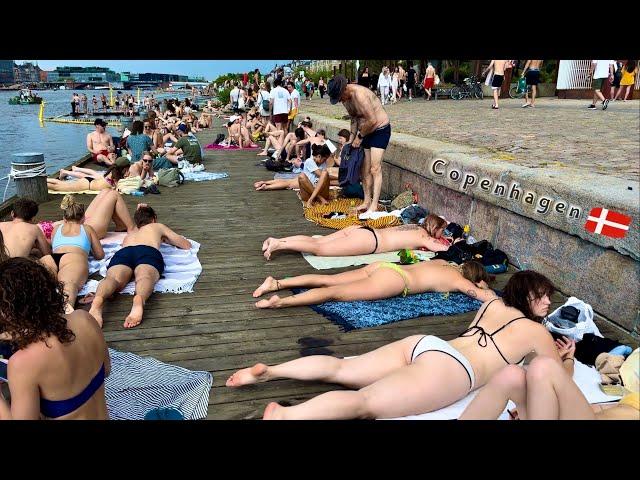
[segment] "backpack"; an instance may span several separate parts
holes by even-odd
[[[268,112],[270,108],[270,101],[269,99],[265,99],[262,95],[262,92],[260,92],[261,103],[262,107],[263,110]]]
[[[340,186],[343,187],[360,183],[360,172],[362,163],[364,159],[364,151],[362,147],[352,149],[351,144],[346,144],[341,151],[341,158],[338,177]]]
[[[155,173],[158,178],[158,184],[162,186],[171,187],[175,187],[182,184],[184,181],[184,174],[182,174],[178,168],[171,168],[167,169],[161,169]]]
[[[277,160],[272,158],[268,158],[265,163],[265,168],[266,166],[267,170],[278,172],[284,172],[286,164],[280,160],[279,159]]]

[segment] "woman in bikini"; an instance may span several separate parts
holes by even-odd
[[[513,275],[504,289],[504,297],[484,303],[468,329],[452,340],[446,341],[432,335],[414,335],[354,358],[342,359],[324,355],[308,356],[274,366],[259,364],[237,371],[226,382],[227,387],[237,387],[280,378],[341,384],[353,390],[330,391],[295,406],[285,407],[273,402],[266,406],[264,419],[324,419],[391,418],[424,413],[443,408],[465,397],[469,392],[485,385],[493,375],[507,364],[517,363],[532,352],[550,357],[558,364],[563,363],[551,335],[539,322],[548,312],[553,285],[545,276],[532,271],[522,271]],[[574,366],[566,361],[564,366],[571,375]]]
[[[252,295],[256,298],[270,292],[300,287],[312,287],[306,292],[282,298],[275,294],[269,299],[257,301],[256,308],[281,308],[295,306],[319,304],[328,301],[348,301],[385,299],[399,295],[405,296],[410,293],[439,292],[462,292],[483,302],[496,297],[488,285],[489,277],[481,263],[473,261],[466,262],[461,265],[453,265],[443,260],[434,260],[411,265],[399,265],[388,262],[376,262],[359,269],[332,275],[323,275],[311,274],[277,280],[269,276]]]
[[[516,365],[506,366],[494,375],[467,407],[459,419],[464,420],[496,420],[506,407],[509,400],[516,402],[517,412],[509,412],[513,418],[521,419],[564,420],[640,420],[640,405],[638,392],[632,392],[621,399],[619,403],[601,404],[590,405],[570,374],[563,366],[574,362],[575,342],[565,338],[556,342],[562,361],[562,366],[553,358],[538,355],[525,369]]]
[[[95,171],[91,175],[81,171],[65,171],[67,175],[71,175],[77,177],[76,181],[69,182],[58,179],[47,178],[47,183],[48,189],[53,191],[74,192],[79,192],[88,190],[93,191],[100,191],[106,189],[115,189],[119,180],[125,177],[128,171],[129,166],[129,162],[126,157],[119,157],[116,161],[114,165],[110,166],[104,173]]]
[[[88,224],[83,224],[85,217],[85,205],[76,203],[74,195],[65,195],[61,205],[63,212],[63,223],[53,228],[51,245],[53,254],[42,257],[39,261],[53,273],[64,286],[64,293],[67,297],[67,303],[65,307],[66,314],[73,312],[78,292],[86,282],[88,278],[88,256],[90,252],[97,261],[103,259],[105,254],[96,231]]]
[[[450,242],[442,236],[447,224],[445,220],[433,214],[429,214],[422,225],[410,224],[382,229],[376,229],[366,226],[351,226],[326,236],[316,238],[300,235],[277,239],[272,237],[267,238],[263,244],[262,248],[265,258],[270,261],[273,252],[286,250],[313,254],[321,256],[344,256],[361,255],[388,252],[404,249],[424,249],[435,252],[448,250]]]
[[[70,314],[64,314],[65,300],[60,283],[42,266],[25,258],[14,258],[0,264],[0,331],[7,333],[17,350],[8,360],[8,375],[11,404],[0,395],[0,419],[21,419],[38,420],[42,418],[61,419],[107,420],[108,416],[103,379],[109,375],[111,367],[108,350],[100,327],[88,313],[82,310],[77,310]]]

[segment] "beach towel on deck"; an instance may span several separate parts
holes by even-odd
[[[580,389],[587,400],[591,404],[613,402],[617,401],[622,397],[618,396],[610,396],[603,393],[599,388],[600,380],[600,376],[595,368],[587,366],[576,359],[575,362],[573,379]],[[468,405],[478,393],[480,389],[478,389],[457,402],[442,409],[433,412],[396,418],[394,420],[440,420],[457,419],[464,411]],[[509,419],[507,411],[513,409],[516,405],[510,401],[507,406],[498,419],[502,420]]]
[[[207,414],[209,396],[213,379],[209,372],[201,371],[193,371],[177,366],[164,363],[152,357],[143,357],[130,353],[118,351],[110,348],[111,372],[105,380],[105,392],[109,418],[115,420],[142,420],[149,410],[157,408],[174,408],[180,411],[185,419],[195,420],[205,418]]]
[[[277,179],[291,179],[299,177],[299,173],[287,172],[276,172],[274,175],[274,180]]]
[[[367,328],[423,316],[454,315],[478,310],[483,303],[460,293],[450,293],[428,292],[419,294],[409,295],[405,297],[399,296],[381,300],[340,302],[334,301],[309,306],[315,311],[323,315],[346,331],[363,328]],[[293,288],[292,291],[296,294],[306,291],[308,289]]]
[[[197,256],[201,244],[197,242],[190,240],[193,247],[189,250],[183,250],[171,245],[162,243],[160,250],[165,263],[165,269],[160,279],[154,287],[154,292],[161,293],[182,293],[193,292],[193,288],[203,268]],[[102,276],[106,276],[108,265],[113,256],[122,247],[122,239],[117,243],[102,244],[105,251],[105,259],[97,261],[90,257],[90,272],[96,272],[95,268],[99,266],[99,271]],[[78,295],[83,296],[89,293],[95,293],[99,282],[95,280],[89,280],[80,291]],[[120,293],[135,294],[135,282],[131,281]]]
[[[206,149],[223,150],[235,150],[240,149],[240,147],[235,145],[227,146],[211,143],[213,144],[210,144],[205,147]],[[260,146],[254,144],[243,148],[244,149],[258,149],[259,147]]]
[[[189,181],[198,182],[204,181],[215,180],[223,178],[228,178],[230,174],[226,173],[218,173],[210,172],[201,171],[197,172],[183,172],[184,178],[185,181]]]
[[[355,199],[337,199],[331,201],[325,205],[315,205],[309,208],[305,206],[304,211],[304,215],[306,219],[322,226],[335,229],[342,229],[354,225],[366,225],[375,228],[384,228],[403,224],[400,218],[394,215],[390,215],[375,219],[361,220],[358,217],[353,211],[357,204]],[[345,214],[347,218],[324,218],[324,215],[332,212],[340,212]],[[382,206],[378,208],[384,210]]]

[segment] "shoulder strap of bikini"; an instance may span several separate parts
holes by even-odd
[[[480,315],[480,316],[476,322],[473,326],[477,326],[482,318],[484,314],[491,304],[496,300],[498,300],[499,299],[495,298],[489,302]]]

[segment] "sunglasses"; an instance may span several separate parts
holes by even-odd
[[[141,160],[145,163],[152,163],[153,160],[151,159],[143,159]]]

